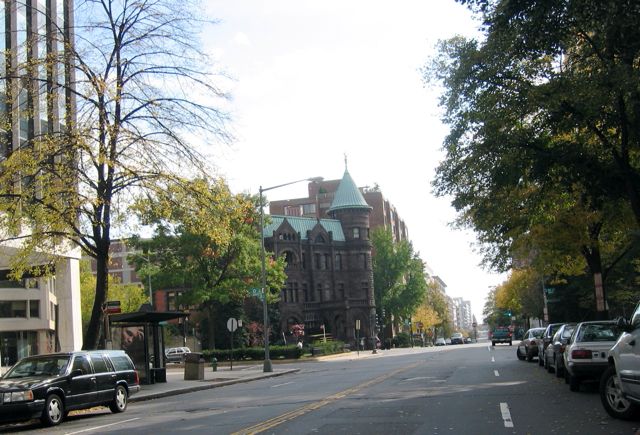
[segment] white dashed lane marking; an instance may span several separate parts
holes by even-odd
[[[505,427],[509,428],[513,428],[514,426],[510,413],[509,408],[507,403],[502,402],[501,404],[500,402],[500,408],[504,425]]]
[[[498,377],[500,376],[498,370],[494,370],[494,374],[497,378]]]

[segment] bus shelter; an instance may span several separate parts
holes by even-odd
[[[124,349],[134,363],[142,384],[152,384],[158,382],[166,382],[165,352],[164,337],[162,332],[163,326],[167,321],[187,317],[188,313],[176,312],[136,311],[136,312],[109,315],[108,321],[111,340],[111,349]]]

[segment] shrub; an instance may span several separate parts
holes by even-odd
[[[282,358],[293,359],[297,359],[301,357],[303,353],[302,349],[300,349],[295,345],[289,345],[285,346],[270,346],[270,350],[269,354],[271,359],[278,359]],[[264,360],[264,347],[249,347],[251,348],[241,347],[243,348],[233,349],[233,359],[237,361],[246,360]],[[228,361],[231,356],[231,349],[209,349],[202,351],[205,360],[209,361],[214,357],[219,361]]]
[[[396,335],[393,339],[393,344],[397,347],[410,347],[411,343],[410,335],[407,333],[401,332]]]

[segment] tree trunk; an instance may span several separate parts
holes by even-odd
[[[606,294],[602,277],[602,262],[601,253],[599,247],[599,231],[601,227],[600,225],[596,225],[590,229],[590,236],[592,240],[591,247],[583,247],[583,254],[594,279],[594,288],[596,307],[596,320],[608,320],[608,312],[606,298]]]
[[[83,349],[86,350],[96,349],[99,344],[99,340],[104,320],[103,304],[106,302],[108,286],[108,249],[109,243],[105,249],[101,249],[96,259],[96,282],[95,297],[91,316],[83,342]]]
[[[210,349],[215,349],[215,308],[213,304],[211,304],[208,308],[208,312],[209,322],[208,320],[209,328],[209,341]]]

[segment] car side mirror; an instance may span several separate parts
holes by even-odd
[[[634,329],[630,322],[626,319],[623,317],[619,317],[616,323],[618,328],[623,331],[628,332],[632,331]]]
[[[84,374],[82,370],[80,369],[75,369],[71,371],[70,378],[72,378],[80,376]]]

